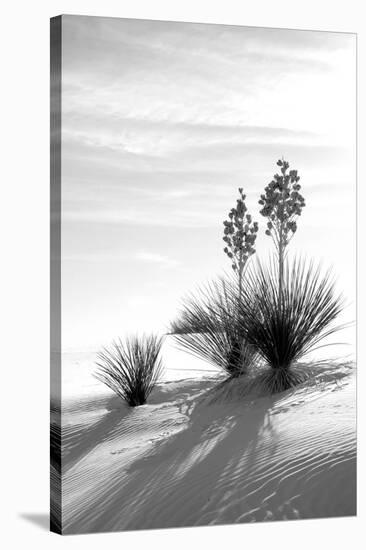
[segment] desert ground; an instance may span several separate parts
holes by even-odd
[[[355,515],[356,508],[356,391],[354,362],[348,360],[328,361],[306,365],[312,374],[311,378],[297,387],[273,396],[266,396],[250,384],[250,377],[225,384],[221,373],[166,344],[167,365],[177,364],[177,368],[166,368],[164,379],[157,385],[146,405],[130,408],[93,377],[95,356],[92,352],[63,354],[62,455],[62,524],[64,534],[128,530],[344,516]]]

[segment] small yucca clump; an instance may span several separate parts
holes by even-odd
[[[248,342],[271,369],[260,378],[271,393],[285,390],[301,382],[306,374],[296,368],[297,362],[307,353],[328,336],[342,327],[333,325],[343,307],[343,300],[336,292],[329,272],[324,275],[312,263],[308,264],[302,260],[296,260],[290,268],[288,262],[284,262],[281,287],[278,283],[278,272],[274,261],[269,267],[263,267],[259,262],[247,272],[244,294],[245,300],[239,305],[242,329]]]
[[[149,395],[160,378],[162,373],[162,362],[160,358],[160,353],[162,345],[162,339],[154,335],[139,337],[135,336],[127,339],[124,343],[120,340],[114,342],[110,348],[104,348],[98,355],[98,359],[97,363],[98,369],[95,375],[98,379],[106,385],[131,406],[136,406],[143,405],[146,401]]]
[[[233,283],[222,280],[218,282],[212,283],[201,290],[198,296],[191,296],[185,300],[184,307],[179,320],[172,324],[171,332],[179,346],[186,351],[200,358],[225,371],[231,379],[246,373],[256,356],[252,346],[248,344],[243,336],[242,326],[238,322],[237,294],[232,293]]]

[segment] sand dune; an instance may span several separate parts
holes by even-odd
[[[167,527],[354,515],[356,510],[355,376],[351,365],[319,367],[314,381],[274,397],[261,397],[252,393],[245,396],[236,383],[237,399],[233,390],[227,387],[230,397],[214,390],[218,378],[208,377],[161,384],[152,396],[149,404],[129,410],[115,396],[107,395],[92,400],[72,401],[63,409],[63,533],[70,533]]]

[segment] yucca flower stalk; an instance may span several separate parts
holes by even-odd
[[[237,200],[236,206],[231,209],[228,215],[228,219],[223,222],[224,226],[224,234],[223,239],[226,244],[224,251],[230,260],[232,268],[236,274],[238,279],[239,300],[241,296],[243,283],[244,270],[248,260],[255,252],[255,243],[259,227],[257,222],[253,221],[252,216],[248,213],[248,209],[245,202],[246,196],[243,192],[243,188],[239,188],[239,197]]]
[[[103,349],[97,356],[97,363],[98,369],[95,375],[99,380],[105,384],[132,407],[144,404],[154,387],[161,377],[163,368],[160,356],[163,339],[154,335],[140,337],[134,336],[126,339],[124,342],[120,339],[112,343],[111,347]]]
[[[281,174],[275,174],[271,182],[266,186],[265,191],[260,197],[259,203],[262,207],[260,213],[268,219],[267,224],[266,235],[271,236],[276,248],[278,256],[278,269],[279,301],[281,297],[281,289],[283,285],[283,275],[284,263],[286,255],[286,249],[293,237],[297,229],[297,218],[301,215],[302,210],[305,206],[305,201],[300,192],[301,187],[299,183],[300,178],[298,174],[297,170],[289,170],[289,163],[283,159],[278,161],[277,164],[281,169]],[[282,307],[280,300],[279,307]]]

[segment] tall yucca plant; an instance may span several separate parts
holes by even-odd
[[[243,336],[243,327],[238,322],[237,290],[234,294],[233,289],[238,282],[227,282],[222,279],[202,288],[196,296],[192,295],[185,299],[183,309],[179,319],[171,325],[171,332],[179,346],[186,351],[225,371],[229,377],[233,378],[245,374],[257,355],[252,346],[248,344]]]
[[[267,268],[258,262],[248,270],[244,292],[246,298],[239,306],[242,328],[248,343],[253,346],[271,370],[263,376],[263,381],[271,392],[283,391],[299,383],[304,377],[294,368],[299,360],[328,336],[341,328],[334,324],[343,308],[343,298],[336,293],[330,271],[322,275],[319,267],[315,267],[313,263],[298,259],[290,266],[287,260],[283,264],[282,285],[278,285],[278,274],[276,262],[272,261]]]
[[[140,337],[134,336],[128,339],[124,342],[120,339],[112,343],[111,348],[105,348],[97,355],[97,363],[98,369],[95,375],[98,379],[106,385],[131,406],[136,406],[144,404],[155,385],[160,379],[162,372],[162,362],[160,358],[160,354],[163,340],[154,335]]]

